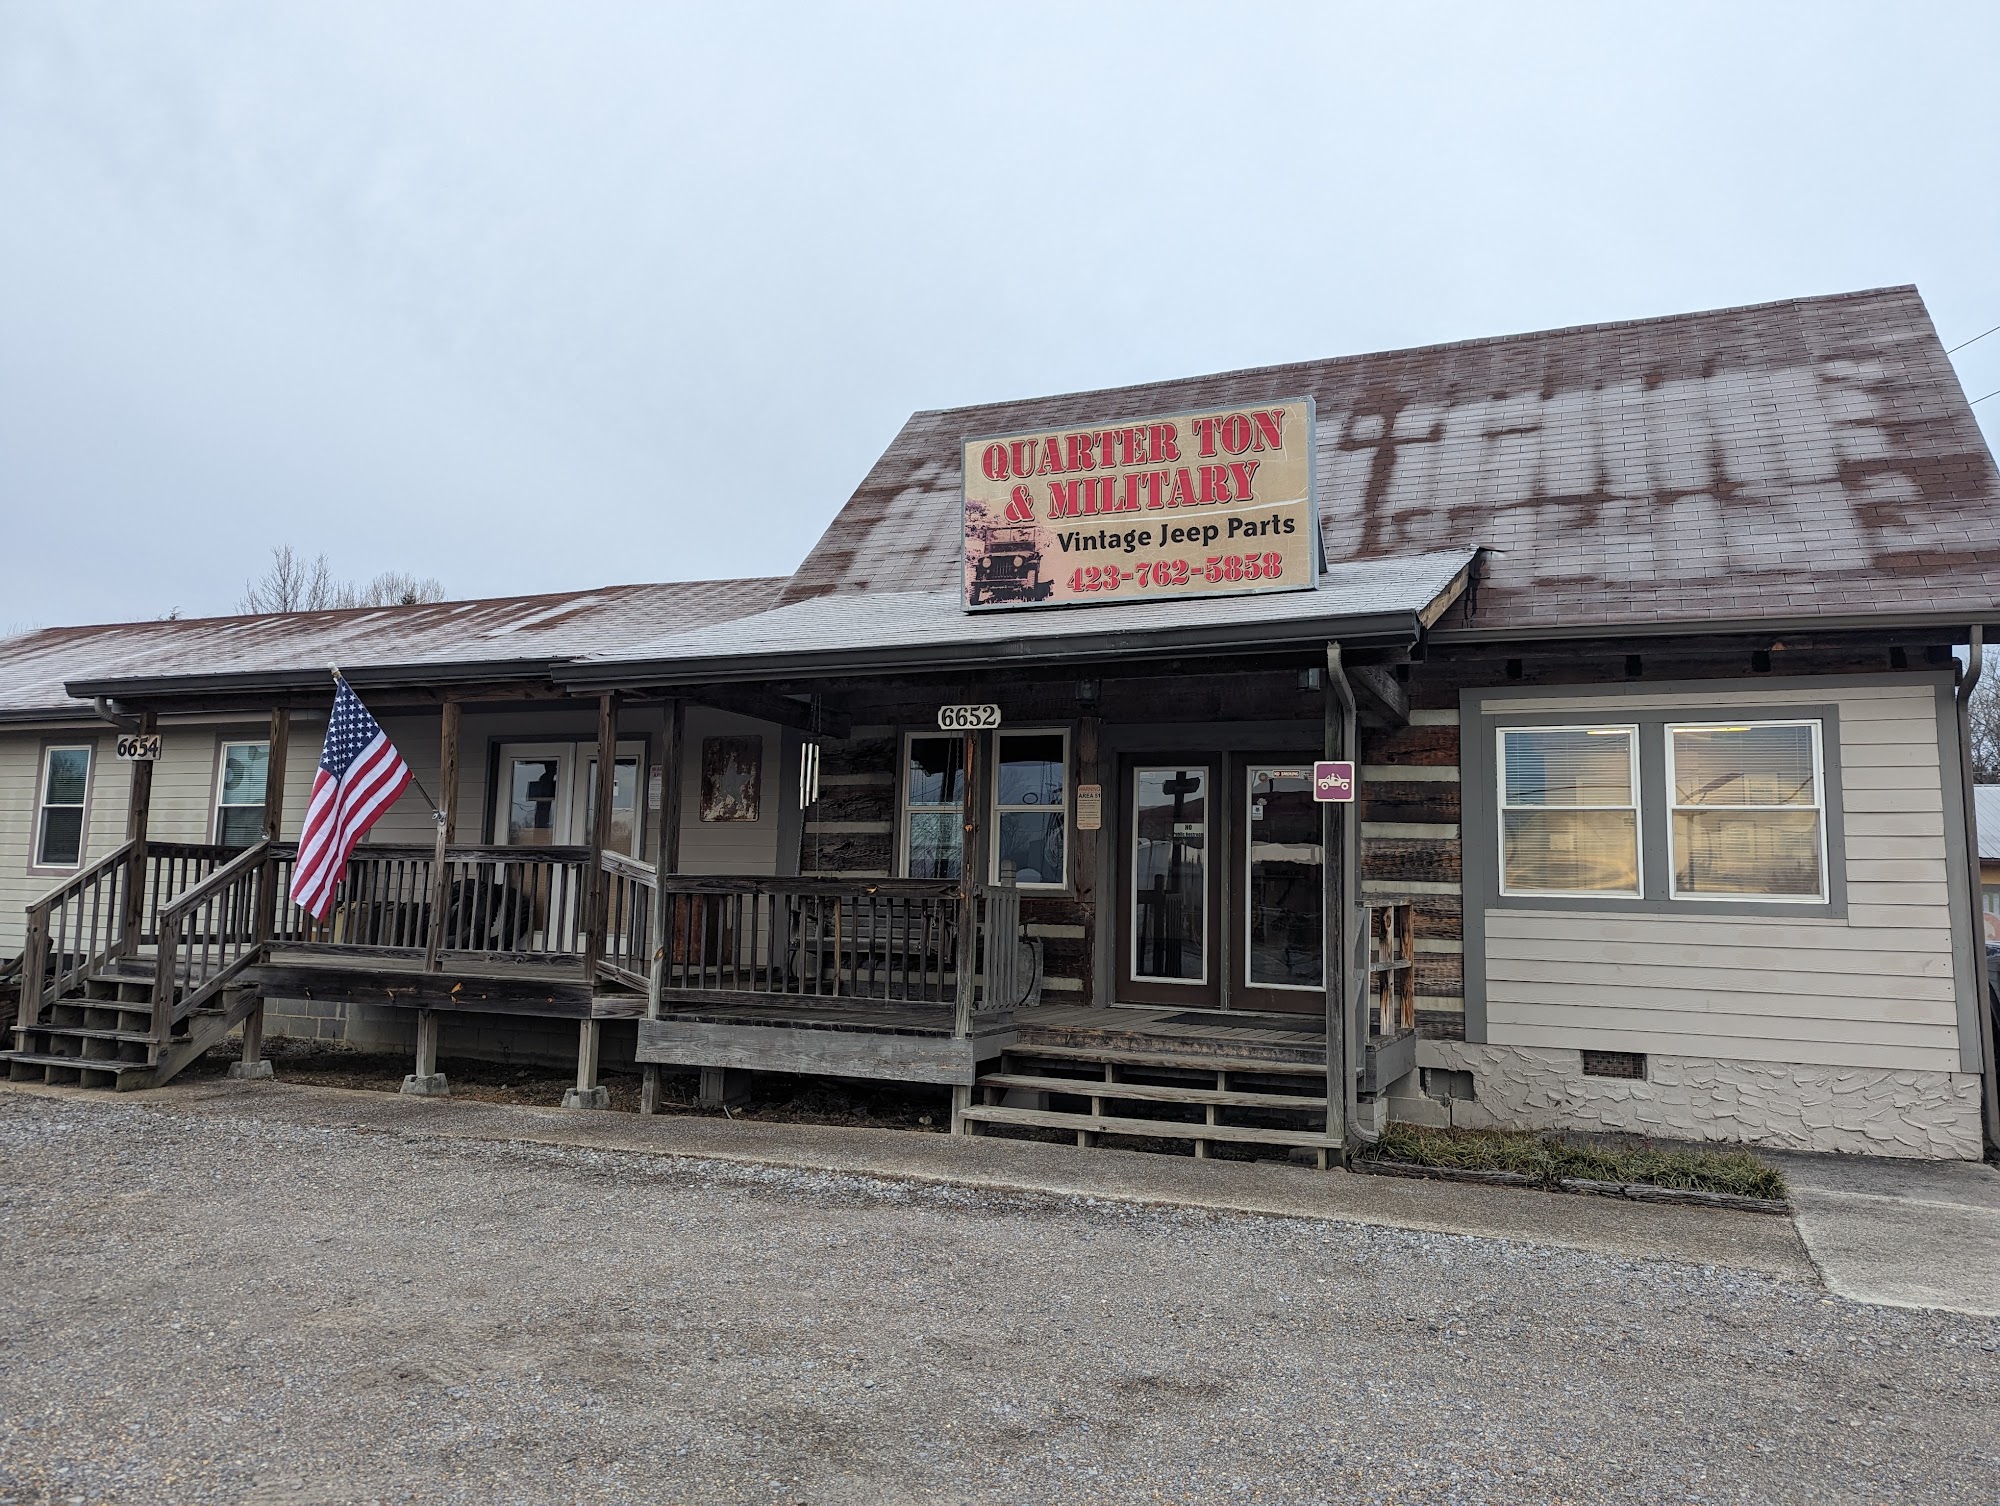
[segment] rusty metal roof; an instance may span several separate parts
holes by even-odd
[[[786,604],[830,593],[955,589],[961,562],[960,439],[1311,395],[1316,401],[1318,477],[1329,560],[1339,562],[1486,547],[1472,629],[1506,634],[1887,617],[1991,616],[2000,604],[2000,477],[1915,288],[1899,287],[1616,324],[1596,325],[913,415],[785,588]],[[1465,628],[1467,598],[1439,626]]]
[[[182,695],[202,688],[247,689],[291,682],[329,684],[328,669],[336,664],[358,684],[391,679],[429,685],[544,672],[553,663],[649,642],[673,633],[749,615],[774,603],[782,577],[615,586],[576,592],[419,605],[45,629],[0,641],[0,720],[90,711],[90,695],[140,696],[152,690]]]

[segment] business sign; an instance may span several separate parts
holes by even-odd
[[[1313,795],[1317,802],[1352,802],[1356,797],[1355,765],[1350,761],[1319,761],[1314,764]]]
[[[962,452],[965,547],[963,600],[969,610],[1160,600],[1313,588],[1319,559],[1314,489],[1312,400],[1308,398],[1127,421],[965,439]]]
[[[1096,831],[1102,828],[1103,793],[1101,784],[1091,783],[1077,785],[1075,808],[1076,829],[1080,831]]]

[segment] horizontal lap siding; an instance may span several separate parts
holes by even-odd
[[[25,908],[61,879],[28,874],[30,861],[43,740],[38,734],[0,734],[0,785],[9,795],[0,805],[0,962],[18,956],[25,938]],[[12,1048],[12,1038],[0,1039],[0,1049]],[[107,749],[100,743],[100,758]]]
[[[1484,917],[1488,1038],[1493,1044],[1619,1050],[1805,1064],[1954,1071],[1960,1069],[1943,780],[1956,771],[1955,752],[1940,749],[1935,694],[1930,685],[1849,687],[1781,692],[1717,691],[1688,696],[1603,698],[1594,706],[1632,710],[1732,706],[1760,716],[1783,717],[1785,704],[1838,706],[1840,789],[1828,792],[1841,811],[1848,904],[1844,920],[1731,915],[1723,903],[1709,914],[1614,914],[1491,908]],[[1594,703],[1537,699],[1504,703],[1503,710],[1576,714]]]

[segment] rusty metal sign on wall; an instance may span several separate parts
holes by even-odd
[[[964,440],[965,606],[977,610],[1149,600],[1311,588],[1316,584],[1319,554],[1313,459],[1313,406],[1310,398],[1104,424]]]

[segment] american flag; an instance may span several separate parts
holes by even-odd
[[[324,748],[302,828],[290,897],[316,919],[325,919],[353,847],[413,779],[410,769],[343,678],[338,683]]]

